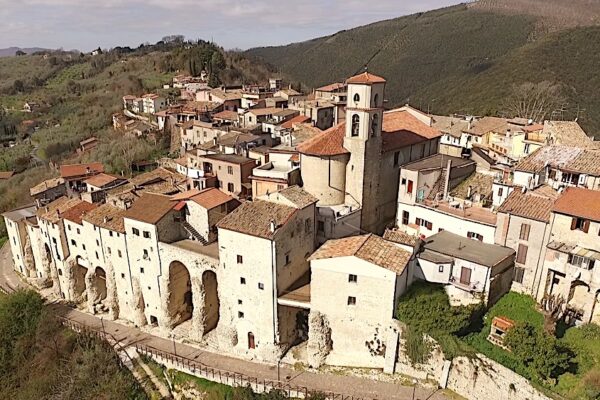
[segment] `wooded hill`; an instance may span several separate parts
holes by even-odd
[[[304,42],[281,46],[250,49],[246,54],[268,63],[293,79],[312,88],[344,79],[368,66],[369,70],[388,78],[387,95],[390,107],[410,102],[414,106],[440,114],[456,113],[480,115],[504,115],[507,108],[505,104],[515,85],[546,81],[561,85],[566,101],[554,115],[554,119],[572,119],[576,118],[591,135],[600,136],[600,73],[600,49],[599,4],[586,0],[569,1],[567,9],[561,0],[486,0],[383,21]]]

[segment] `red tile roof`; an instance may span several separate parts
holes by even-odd
[[[85,183],[89,185],[102,188],[103,187],[119,179],[119,178],[108,174],[102,173],[99,174],[85,180],[84,183]]]
[[[344,83],[331,83],[333,84],[328,84],[328,85],[317,88],[316,91],[331,92],[345,88],[346,84]]]
[[[344,154],[348,154],[350,152],[343,147],[343,143],[345,134],[345,123],[341,123],[309,139],[297,146],[298,151],[303,154],[318,156],[331,156]]]
[[[392,242],[372,234],[356,236],[339,239],[329,240],[314,253],[309,259],[310,261],[324,259],[353,256],[399,274],[403,273],[411,257],[411,253],[404,250]]]
[[[384,83],[387,81],[383,77],[377,76],[366,71],[362,73],[347,79],[345,84],[368,84],[368,85],[376,83]]]
[[[80,176],[84,176],[90,174],[96,174],[104,172],[104,167],[102,163],[97,162],[97,163],[82,164],[60,165],[60,173],[61,177],[66,178],[71,178]],[[87,171],[89,167],[89,172]]]
[[[383,146],[383,151],[392,151],[427,140],[434,139],[442,136],[442,132],[422,122],[414,116],[409,111],[397,111],[391,110],[383,114],[382,134]]]
[[[171,201],[170,197],[164,195],[149,193],[145,193],[135,201],[131,207],[122,215],[127,218],[151,224],[155,224],[159,221],[178,204]]]
[[[305,116],[301,115],[298,115],[285,122],[281,124],[281,128],[286,129],[290,129],[292,128],[294,124],[304,123],[310,121],[310,117]]]
[[[267,239],[273,239],[280,228],[284,226],[295,215],[298,210],[295,208],[272,202],[260,200],[245,202],[231,213],[224,217],[217,225],[219,229],[224,229]],[[275,226],[275,231],[271,232],[271,221],[273,221]]]
[[[213,119],[221,119],[231,121],[238,121],[239,117],[239,114],[235,111],[225,110],[214,114],[213,115]]]
[[[73,207],[63,212],[61,215],[64,219],[74,222],[80,225],[82,224],[82,218],[90,211],[96,209],[98,205],[82,201]]]
[[[529,192],[524,193],[518,189],[514,189],[498,209],[498,213],[505,213],[518,216],[525,218],[544,222],[548,222],[550,219],[551,212],[555,199]]]
[[[14,171],[0,171],[0,180],[7,179],[8,179],[14,175]]]
[[[568,187],[554,204],[553,211],[559,213],[592,220],[600,222],[600,191],[596,191],[587,189],[580,188]]]
[[[204,208],[209,210],[235,199],[216,188],[208,188],[191,197],[190,199]]]

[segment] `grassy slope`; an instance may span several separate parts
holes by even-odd
[[[600,50],[600,35],[597,27],[580,28],[549,35],[535,42],[528,41],[537,29],[537,17],[521,15],[510,15],[471,9],[462,5],[425,13],[389,20],[341,32],[331,36],[285,46],[250,49],[247,53],[274,65],[297,80],[313,87],[345,78],[356,72],[380,49],[369,65],[369,69],[388,78],[388,95],[391,106],[409,102],[419,107],[441,113],[456,112],[484,114],[501,112],[504,99],[510,92],[512,84],[533,81],[549,80],[563,83],[568,88],[571,112],[564,117],[574,117],[578,106],[587,110],[581,121],[590,133],[600,135],[600,97],[596,72]]]

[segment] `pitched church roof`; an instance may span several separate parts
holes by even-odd
[[[303,154],[318,156],[332,156],[346,154],[350,152],[343,147],[343,143],[345,134],[345,123],[340,123],[309,139],[297,146],[298,151]]]
[[[384,83],[387,81],[383,77],[377,76],[366,71],[362,73],[349,78],[346,80],[346,84],[365,84],[369,85],[377,83]]]

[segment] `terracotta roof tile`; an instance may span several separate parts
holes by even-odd
[[[214,114],[213,115],[213,119],[220,119],[232,121],[238,121],[239,117],[239,114],[235,111],[225,110]]]
[[[382,134],[383,146],[383,151],[392,151],[400,149],[400,148],[442,136],[442,132],[422,122],[414,116],[409,111],[397,111],[391,110],[383,114]]]
[[[63,196],[58,198],[44,207],[39,208],[36,212],[38,219],[43,219],[55,224],[59,222],[62,218],[62,214],[71,208],[82,202],[78,199],[73,199]]]
[[[235,199],[216,188],[208,188],[193,196],[190,199],[204,208],[209,210],[226,203]]]
[[[386,240],[396,243],[410,246],[414,246],[416,243],[418,238],[417,237],[404,232],[397,229],[386,229],[383,238]]]
[[[288,222],[297,211],[295,208],[276,203],[260,200],[250,202],[250,201],[244,203],[234,211],[223,218],[217,225],[219,229],[224,229],[267,239],[273,239],[278,230]],[[275,224],[275,232],[271,232],[271,219]]]
[[[348,84],[369,84],[380,83],[384,83],[387,81],[383,77],[377,76],[366,71],[362,73],[354,76],[347,79],[345,83]]]
[[[108,204],[104,204],[99,207],[88,212],[83,218],[83,220],[101,228],[121,233],[125,233],[124,220],[123,216],[126,211],[122,209]]]
[[[346,84],[344,83],[333,83],[317,88],[316,91],[331,92],[338,91],[342,90],[346,88]]]
[[[345,154],[350,152],[343,147],[343,143],[345,134],[345,123],[341,123],[328,129],[323,132],[316,135],[297,146],[298,151],[302,154],[320,156],[331,156]]]
[[[127,218],[151,224],[155,224],[163,218],[176,204],[170,200],[170,197],[164,195],[149,193],[145,193],[138,199],[137,199],[129,209],[124,212],[124,217]]]
[[[7,179],[11,178],[14,174],[14,171],[0,171],[0,180]]]
[[[34,196],[45,191],[49,189],[55,188],[59,186],[65,182],[62,178],[52,178],[47,180],[46,180],[35,186],[30,189],[30,196]]]
[[[101,188],[114,182],[120,179],[120,178],[108,174],[102,173],[99,174],[94,176],[84,181],[84,183],[97,187],[101,187]]]
[[[104,172],[104,167],[102,163],[97,162],[95,163],[82,164],[60,165],[60,171],[61,177],[66,178],[71,178],[80,176],[84,176],[90,174],[95,174],[99,173]],[[89,167],[89,172],[87,171]]]
[[[399,274],[403,273],[411,257],[411,253],[407,252],[391,242],[373,234],[356,236],[333,240],[329,240],[314,253],[308,260],[314,260],[353,256],[387,269]]]
[[[290,129],[296,124],[303,123],[307,122],[311,120],[310,117],[305,116],[301,115],[298,115],[281,124],[281,128],[286,129]]]
[[[554,145],[542,147],[520,161],[515,167],[515,171],[538,173],[547,165],[564,171],[585,173],[596,176],[600,176],[600,151],[588,150],[578,147]]]
[[[62,213],[62,217],[67,220],[74,222],[80,225],[82,224],[82,219],[86,214],[92,210],[97,209],[98,205],[83,201],[78,204],[72,207],[66,211]]]
[[[504,213],[538,221],[548,222],[550,218],[551,212],[555,199],[530,192],[523,192],[517,188],[511,192],[507,199],[502,204],[498,209],[498,213]]]
[[[278,201],[280,197],[285,199],[299,209],[303,209],[310,205],[318,202],[318,198],[317,198],[298,186],[291,186],[281,190],[264,196],[270,201]]]
[[[555,203],[552,211],[559,213],[588,219],[600,222],[600,191],[589,190],[581,188],[569,187],[566,189]]]

